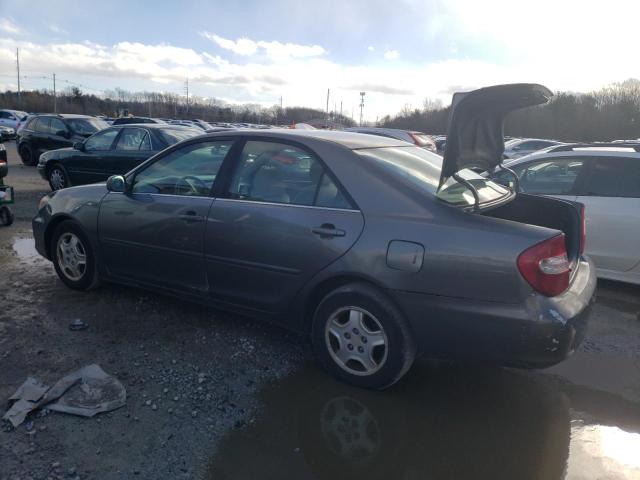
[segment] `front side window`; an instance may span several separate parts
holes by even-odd
[[[521,167],[516,167],[515,170],[519,177],[520,190],[526,193],[554,195],[564,195],[571,194],[574,190],[574,185],[578,176],[582,169],[585,160],[578,158],[569,158],[559,159],[549,159],[531,164]]]
[[[52,135],[64,136],[65,135],[67,131],[67,127],[66,126],[60,119],[56,118],[51,118],[50,120],[49,131]]]
[[[354,150],[355,153],[372,161],[374,165],[383,169],[387,174],[412,187],[436,196],[441,200],[454,205],[465,206],[471,206],[475,204],[474,196],[467,186],[450,177],[438,191],[443,158],[420,147],[408,146],[406,147],[391,147],[371,148]],[[508,195],[510,191],[506,188],[468,169],[464,169],[457,173],[462,178],[473,185],[478,193],[481,204],[495,201]]]
[[[114,140],[119,132],[118,128],[97,133],[90,137],[85,143],[85,151],[103,151],[110,150]]]
[[[132,193],[147,193],[192,196],[209,196],[217,174],[233,143],[230,139],[225,141],[213,141],[191,144],[178,149],[164,156],[135,175],[132,189]]]
[[[229,194],[231,198],[256,201],[297,205],[348,209],[352,207],[344,195],[326,171],[320,161],[305,151],[290,145],[275,142],[255,141],[248,141],[245,145],[236,171],[231,182]]]
[[[116,150],[135,151],[143,149],[148,150],[151,148],[142,148],[145,140],[148,136],[147,131],[137,128],[125,128],[120,136],[116,145]],[[146,145],[148,146],[148,141]]]
[[[593,166],[593,169],[584,188],[584,194],[591,196],[614,197],[640,198],[640,158],[603,157],[596,160]]]

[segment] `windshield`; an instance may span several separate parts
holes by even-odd
[[[75,119],[69,119],[68,122],[71,127],[77,134],[82,135],[90,135],[96,132],[104,129],[109,127],[108,123],[101,119],[95,118],[77,118]]]
[[[202,134],[202,131],[192,128],[182,128],[173,128],[161,129],[160,133],[162,137],[168,145],[172,145],[179,142],[193,137]]]
[[[386,147],[355,150],[355,153],[372,160],[392,174],[448,203],[461,206],[472,206],[475,202],[472,192],[464,185],[460,183],[452,177],[447,180],[439,191],[438,187],[442,165],[442,157],[421,148],[411,146],[407,147]],[[478,192],[481,204],[497,200],[509,194],[508,189],[468,169],[464,169],[457,173],[460,177],[472,184]]]

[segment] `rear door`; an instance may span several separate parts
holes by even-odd
[[[353,244],[360,234],[364,224],[362,215],[319,158],[301,145],[260,138],[260,140],[247,140],[236,160],[234,170],[227,185],[213,203],[209,213],[205,235],[205,253],[210,293],[215,299],[272,312],[283,311],[295,295],[315,274],[345,253]]]
[[[109,171],[111,175],[122,175],[130,171],[159,151],[159,148],[154,149],[153,141],[147,129],[132,127],[125,127],[122,131],[118,139],[113,152],[111,152],[108,164]]]
[[[49,134],[47,138],[47,143],[46,150],[53,150],[72,146],[72,141],[70,140],[71,132],[65,124],[60,118],[51,117],[49,127]]]
[[[29,125],[32,129],[28,137],[28,143],[30,146],[34,156],[34,160],[38,159],[40,155],[48,149],[48,145],[50,129],[50,117],[43,116],[45,117],[39,117]]]
[[[587,237],[586,244],[586,253],[591,256],[598,268],[622,272],[630,270],[640,262],[640,158],[626,157],[603,157],[595,158],[583,181],[578,185],[577,200],[585,205]]]

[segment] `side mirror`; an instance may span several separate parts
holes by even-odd
[[[125,178],[121,175],[114,175],[109,177],[106,183],[106,187],[109,192],[120,193],[124,193],[126,189],[126,182]]]
[[[84,142],[76,142],[73,144],[73,148],[79,151],[85,151],[85,147]]]

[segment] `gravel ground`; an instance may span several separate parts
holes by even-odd
[[[567,478],[640,478],[640,464],[630,469],[606,458],[593,461],[593,429],[608,425],[621,435],[620,450],[640,437],[640,287],[601,282],[588,337],[573,357],[550,370],[513,374],[507,369],[479,370],[457,366],[443,372],[420,361],[400,385],[384,395],[365,393],[336,384],[313,366],[308,340],[272,326],[135,289],[109,285],[85,294],[66,289],[56,276],[50,263],[35,254],[29,221],[40,197],[49,189],[33,168],[20,166],[13,145],[9,144],[10,183],[16,187],[15,225],[0,229],[0,400],[4,402],[28,376],[35,376],[49,385],[79,367],[95,362],[122,381],[128,391],[126,407],[88,419],[58,413],[36,414],[15,430],[5,427],[0,432],[0,479],[253,478],[378,478],[359,473],[388,471],[376,467],[377,463],[344,466],[344,459],[330,460],[336,452],[321,444],[326,433],[320,417],[350,397],[365,405],[394,445],[406,445],[388,457],[375,457],[380,466],[406,465],[412,478],[430,476],[430,466],[455,467],[471,450],[478,458],[489,427],[498,439],[513,438],[513,419],[534,418],[534,423],[543,420],[531,413],[539,402],[521,400],[530,397],[552,406],[543,411],[555,427],[555,441],[564,446],[559,461],[569,464]],[[452,448],[447,455],[426,455],[414,446],[425,445],[448,430]],[[519,449],[519,442],[503,441],[493,450],[510,458],[510,448]],[[90,325],[85,331],[70,331],[68,325],[78,317]],[[521,401],[513,406],[500,406],[501,392]],[[397,412],[407,417],[407,429],[397,429]],[[502,459],[486,457],[486,464],[501,469]],[[468,439],[463,449],[457,439]],[[411,454],[404,460],[399,451]],[[495,419],[486,425],[481,419]]]

